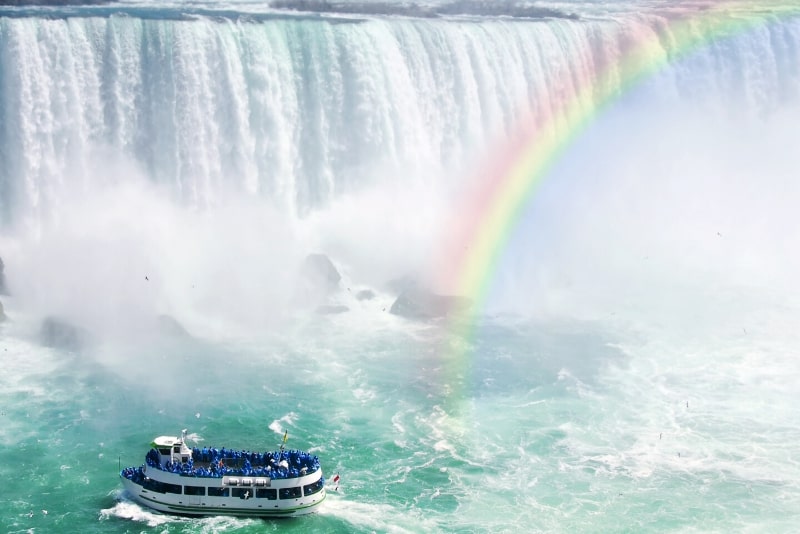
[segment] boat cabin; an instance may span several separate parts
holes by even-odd
[[[180,438],[171,436],[158,436],[151,445],[158,453],[159,463],[162,468],[165,467],[168,462],[184,464],[189,462],[192,457],[192,450],[186,444],[186,435],[184,430]]]

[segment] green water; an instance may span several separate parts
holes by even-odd
[[[586,322],[487,324],[470,348],[471,371],[458,377],[435,355],[443,337],[437,326],[407,325],[393,318],[360,332],[344,330],[338,318],[316,318],[291,333],[251,342],[184,341],[138,347],[99,346],[80,354],[42,347],[5,325],[2,340],[6,372],[2,376],[2,530],[9,532],[538,532],[745,531],[791,531],[800,505],[796,444],[800,433],[792,406],[794,369],[778,341],[756,334],[758,341],[739,338],[703,353],[702,337],[678,346],[666,346],[654,332],[629,335]],[[153,437],[178,433],[185,427],[204,445],[266,450],[276,448],[285,429],[291,446],[317,453],[327,476],[341,474],[340,491],[331,491],[320,513],[298,519],[269,521],[221,517],[197,519],[171,517],[142,509],[121,493],[119,466],[140,465]],[[448,398],[448,391],[459,391],[463,398]]]

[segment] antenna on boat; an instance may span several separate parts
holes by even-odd
[[[186,443],[186,439],[187,429],[182,429],[181,434],[181,440],[184,444]]]

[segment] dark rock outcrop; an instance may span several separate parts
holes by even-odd
[[[332,262],[325,254],[309,254],[304,261],[302,268],[302,273],[310,291],[321,293],[330,293],[338,288],[341,276]]]
[[[461,314],[467,311],[471,305],[470,299],[458,296],[440,295],[423,288],[417,287],[402,292],[397,298],[390,309],[390,313],[412,319],[429,319]]]
[[[41,343],[45,346],[75,351],[80,350],[87,342],[89,338],[88,332],[61,319],[53,317],[46,317],[43,322],[40,333]]]
[[[361,301],[366,300],[371,300],[375,297],[375,293],[371,290],[367,289],[365,290],[361,290],[357,292],[355,296],[357,300]]]
[[[187,339],[192,337],[189,333],[176,319],[166,314],[157,316],[157,330],[159,334],[172,338],[185,338]]]
[[[4,264],[1,257],[0,260],[0,294],[5,295],[9,294],[7,290],[5,278],[4,268]]]
[[[316,312],[323,315],[340,314],[349,311],[349,307],[342,305],[321,305],[316,308]]]
[[[399,294],[409,291],[417,290],[423,288],[423,286],[416,276],[412,275],[407,275],[393,279],[386,283],[386,286],[389,290]]]

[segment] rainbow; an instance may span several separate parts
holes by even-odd
[[[450,330],[455,335],[443,350],[452,368],[449,373],[460,386],[450,385],[449,397],[467,397],[454,393],[453,388],[469,388],[469,371],[465,347],[474,339],[479,316],[485,305],[502,254],[525,210],[556,161],[568,150],[572,142],[606,109],[639,84],[665,68],[716,42],[763,28],[800,14],[800,8],[765,8],[762,2],[745,6],[727,1],[703,11],[676,15],[665,30],[644,36],[625,51],[615,64],[601,65],[593,78],[580,80],[574,95],[552,105],[548,113],[538,117],[534,124],[522,124],[512,141],[494,153],[495,164],[482,173],[476,188],[465,206],[461,206],[457,213],[473,215],[460,219],[458,228],[450,236],[455,245],[448,249],[445,268],[439,268],[441,277],[456,281],[451,292],[472,298],[473,306],[470,316],[451,321]],[[673,42],[665,51],[662,41],[666,33]]]

